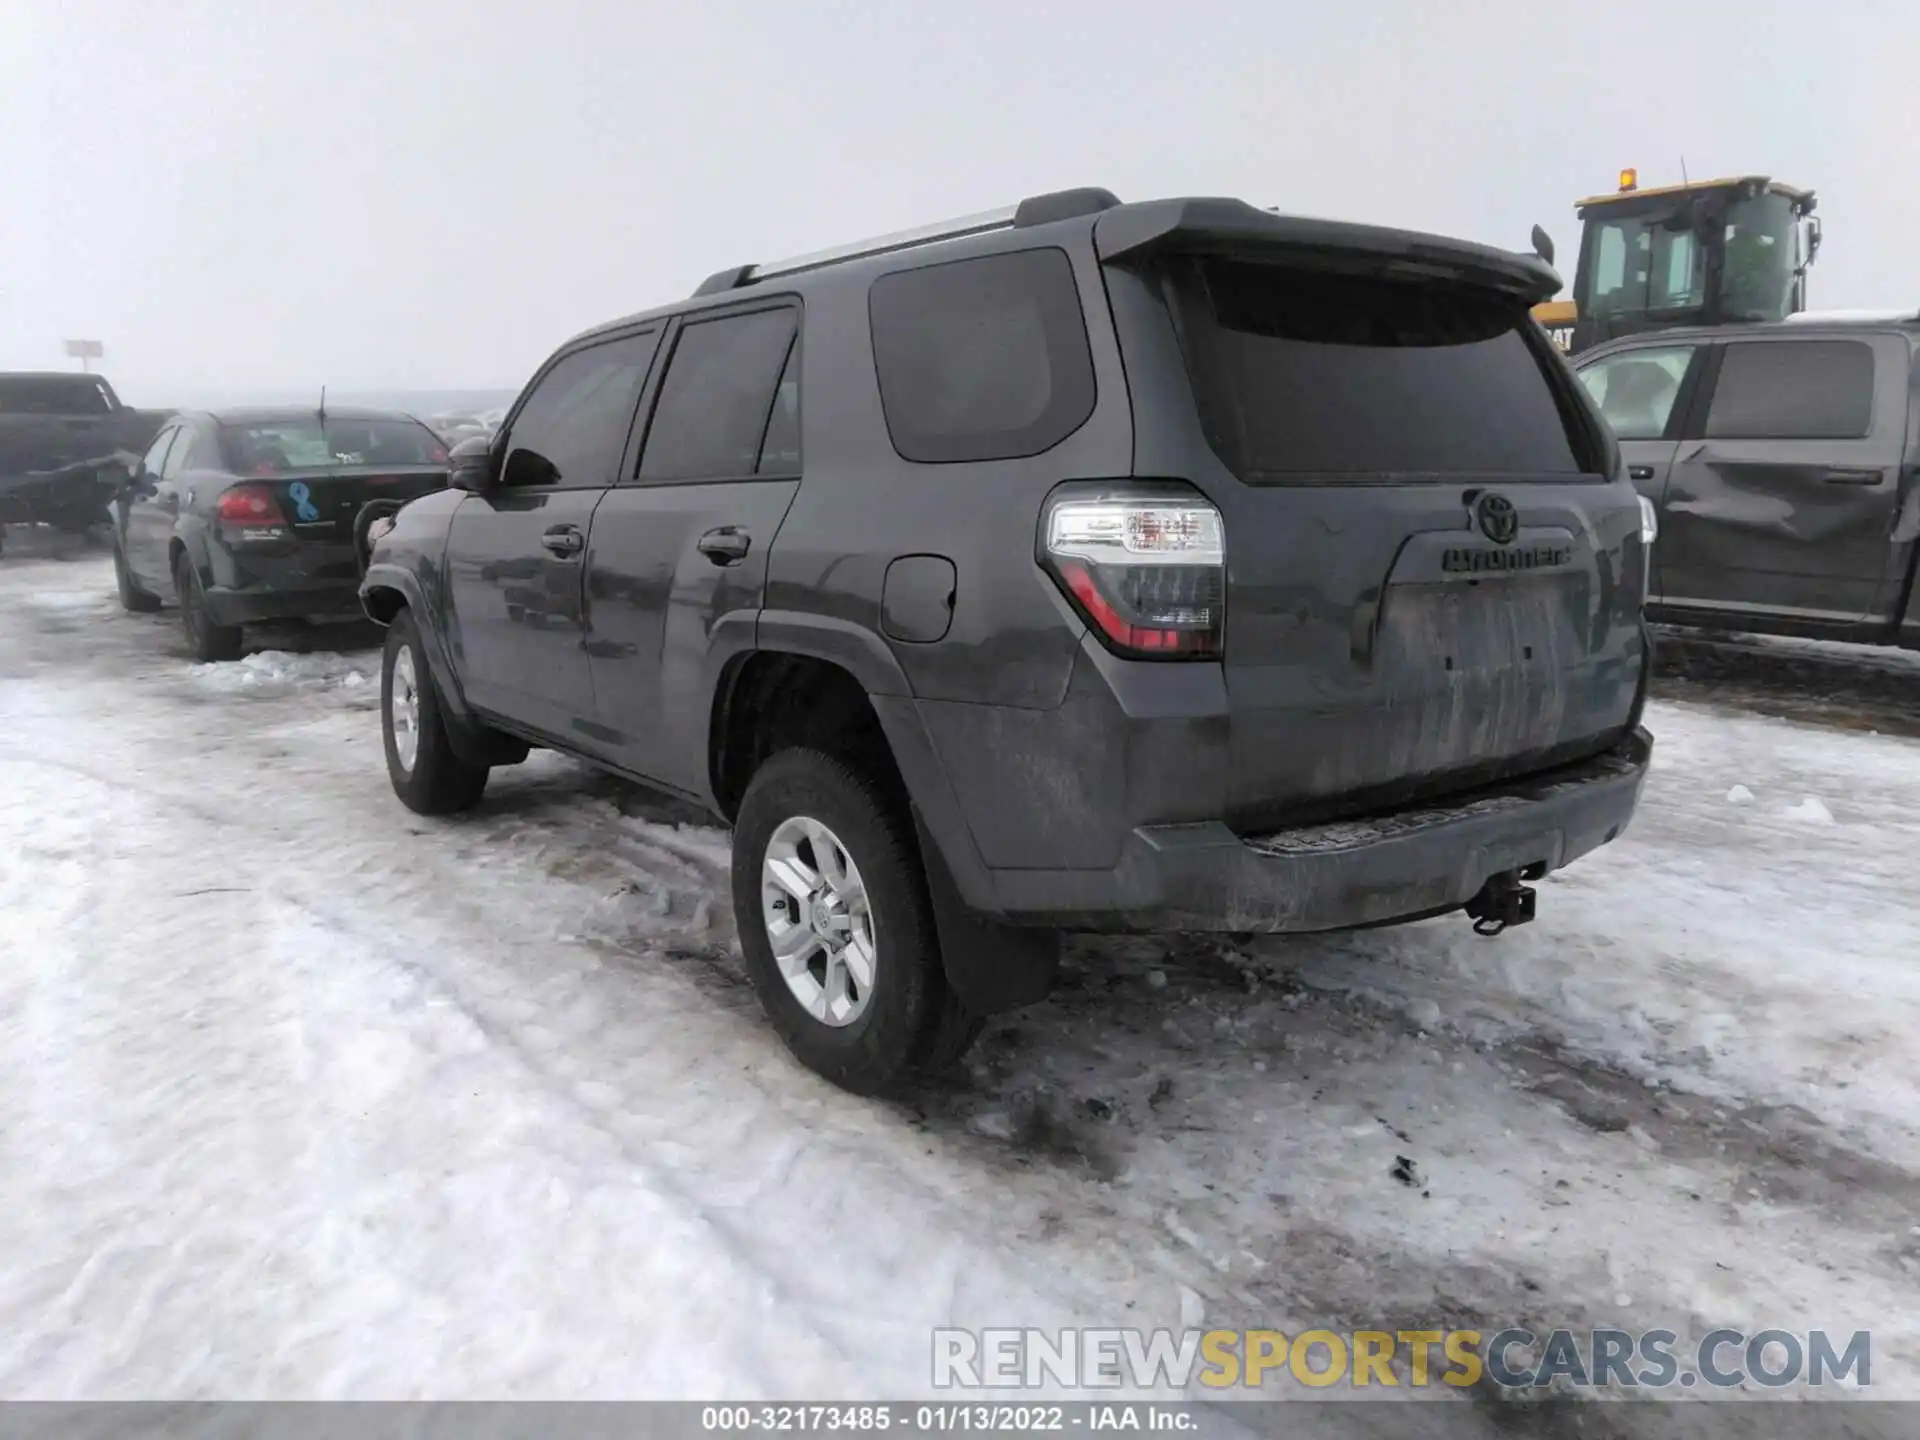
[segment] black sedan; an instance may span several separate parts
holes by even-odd
[[[362,505],[377,498],[404,501],[447,485],[449,451],[434,433],[411,416],[370,410],[297,410],[290,408],[179,413],[165,424],[112,507],[115,570],[120,599],[128,611],[152,611],[168,600],[178,602],[190,649],[202,662],[238,657],[245,624],[297,619],[319,622],[360,619],[353,523]]]

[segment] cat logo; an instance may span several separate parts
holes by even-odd
[[[1573,326],[1556,326],[1549,328],[1548,333],[1553,342],[1562,352],[1570,353],[1573,339]]]

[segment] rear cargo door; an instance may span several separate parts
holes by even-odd
[[[1197,420],[1197,445],[1177,441],[1178,424],[1136,411],[1139,474],[1179,475],[1196,483],[1223,512],[1229,578],[1224,667],[1231,703],[1232,821],[1244,831],[1446,792],[1576,758],[1613,742],[1630,716],[1641,667],[1640,605],[1645,581],[1637,495],[1623,479],[1609,481],[1606,432],[1516,294],[1339,255],[1240,251],[1161,258],[1148,276],[1173,318]],[[1122,342],[1150,352],[1151,324]],[[1129,376],[1164,369],[1130,357]]]

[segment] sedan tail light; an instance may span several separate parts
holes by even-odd
[[[1064,487],[1050,499],[1042,519],[1041,562],[1110,650],[1129,658],[1177,660],[1217,659],[1223,651],[1225,594],[1224,524],[1217,508],[1193,491],[1132,483]]]
[[[216,503],[216,515],[221,526],[231,534],[250,539],[278,538],[287,534],[285,522],[272,487],[264,484],[242,483],[228,488],[220,494]]]

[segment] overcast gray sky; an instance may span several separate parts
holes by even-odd
[[[1571,252],[1574,202],[1634,164],[1646,185],[1718,173],[1763,172],[1817,189],[1827,234],[1812,290],[1815,307],[1920,303],[1920,8],[1887,0],[1705,0],[1529,0],[963,0],[959,2],[700,0],[678,5],[567,0],[0,0],[0,367],[60,367],[65,337],[101,338],[108,372],[132,401],[158,404],[211,390],[517,386],[552,346],[578,328],[687,293],[707,272],[1001,204],[1047,188],[1102,183],[1126,198],[1225,193],[1285,209],[1428,228],[1522,248],[1537,219]]]

